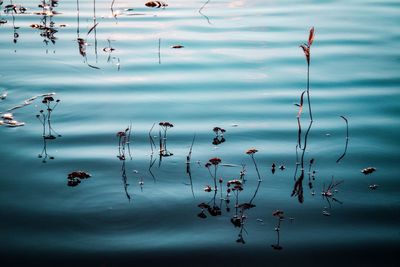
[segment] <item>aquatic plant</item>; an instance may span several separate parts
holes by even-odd
[[[160,165],[162,157],[166,157],[174,155],[172,154],[174,153],[169,152],[167,148],[167,133],[168,129],[172,128],[175,126],[171,123],[169,122],[165,122],[161,121],[163,122],[159,122],[160,129],[159,134],[159,139],[160,145],[159,149],[160,161]],[[161,130],[163,131],[163,135],[161,135]]]
[[[300,203],[303,203],[304,199],[303,190],[304,168],[304,158],[307,147],[308,138],[313,122],[310,97],[310,73],[311,51],[311,47],[313,43],[314,39],[314,26],[310,30],[309,35],[308,42],[299,46],[302,48],[306,58],[307,66],[307,80],[306,91],[303,91],[300,97],[300,103],[298,104],[299,110],[297,115],[298,129],[298,141],[296,145],[296,164],[294,176],[295,184],[291,196],[297,196]],[[301,138],[302,130],[300,118],[303,108],[303,98],[305,93],[307,93],[307,99],[308,103],[310,120],[306,133],[305,132],[303,143]],[[299,160],[298,148],[302,151],[301,155]],[[298,169],[300,165],[300,174],[297,178]]]
[[[38,156],[38,158],[41,158],[43,163],[46,163],[47,158],[53,161],[54,157],[49,155],[47,149],[47,142],[55,139],[62,136],[54,130],[52,126],[52,114],[60,102],[60,99],[55,100],[52,93],[48,95],[44,95],[42,101],[41,101],[45,108],[40,110],[36,117],[42,125],[43,148],[41,152]]]
[[[302,48],[306,58],[307,64],[307,84],[306,88],[309,111],[310,120],[313,121],[311,106],[310,97],[310,72],[311,52],[311,47],[313,43],[315,34],[314,27],[312,27],[309,32],[309,35],[308,42],[301,45],[299,46]]]
[[[130,124],[125,130],[117,132],[116,136],[118,137],[118,153],[117,158],[122,162],[121,167],[121,175],[125,193],[129,201],[131,200],[131,197],[128,191],[128,178],[126,172],[126,167],[125,163],[126,159],[126,150],[128,150],[128,154],[131,160],[132,160],[132,158],[130,148],[130,140],[131,136],[132,124]]]
[[[272,213],[272,216],[276,217],[277,221],[277,223],[275,229],[275,230],[277,234],[277,239],[276,244],[272,244],[271,247],[275,250],[282,250],[283,248],[280,244],[280,229],[281,223],[284,219],[284,212],[280,210],[277,210]]]
[[[217,177],[217,172],[218,166],[221,162],[223,160],[219,159],[221,158],[216,157],[209,159],[209,160],[205,165],[205,166],[208,170],[210,175],[214,182],[214,190],[216,191],[218,190],[217,185],[217,181],[216,183]],[[210,168],[212,165],[214,169],[214,173],[211,172]]]
[[[55,132],[51,125],[51,117],[52,113],[61,101],[59,99],[55,100],[52,96],[48,95],[50,96],[45,96],[42,100],[42,104],[44,104],[46,108],[44,110],[40,110],[40,114],[36,115],[36,116],[43,125],[43,137],[46,139],[55,139],[57,134],[57,136],[60,137],[62,136],[60,135]],[[47,135],[46,132],[46,123],[47,125]]]
[[[254,157],[254,154],[258,152],[258,150],[254,148],[250,148],[252,149],[248,149],[246,152],[247,155],[250,155],[251,158],[255,167],[258,178],[259,183],[260,182],[262,181],[258,168],[257,164]]]
[[[123,131],[121,131],[117,132],[116,136],[118,137],[118,149],[119,155],[118,153],[117,158],[121,160],[126,160],[125,153],[126,148],[131,159],[132,159],[131,153],[130,150],[130,141],[132,125],[130,125]]]

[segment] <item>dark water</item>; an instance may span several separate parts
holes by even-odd
[[[0,111],[4,113],[34,96],[54,92],[53,98],[61,100],[51,115],[51,133],[46,126],[45,136],[54,135],[55,139],[43,139],[43,125],[36,117],[45,107],[40,96],[25,106],[12,111],[14,118],[26,125],[12,128],[1,125],[0,201],[1,257],[6,266],[51,265],[139,266],[154,265],[216,265],[220,266],[317,265],[393,266],[400,243],[399,183],[398,174],[400,115],[399,73],[400,61],[399,1],[216,1],[169,1],[165,9],[147,8],[144,1],[115,1],[111,10],[111,1],[61,1],[52,10],[59,14],[41,13],[40,1],[12,1],[28,10],[3,10],[11,1],[4,0],[0,15],[7,23],[0,24],[0,94],[7,92],[7,97],[0,101]],[[299,45],[307,41],[310,26],[315,26],[316,32],[311,54],[310,89],[314,121],[308,136],[304,159],[303,204],[290,195],[301,172],[296,173],[297,115],[300,96],[306,85],[307,65]],[[226,182],[239,178],[243,163],[246,170],[245,181],[238,202],[256,205],[242,213],[235,209],[236,199],[232,191],[227,204]],[[224,180],[218,192],[205,192],[203,187],[215,185],[204,165],[213,156],[223,159],[216,175]],[[169,121],[175,126],[167,131],[167,149],[174,154],[159,161],[159,121]],[[131,160],[126,146],[125,160],[119,160],[118,134],[131,124],[132,128],[130,144]],[[67,186],[68,173],[82,169],[93,176],[74,187]],[[221,208],[221,215],[213,216],[205,209],[206,218],[199,218],[200,203]],[[330,198],[321,195],[333,177],[342,182]],[[215,126],[225,128],[225,141],[218,145],[213,144]],[[301,119],[303,139],[309,123],[306,97]],[[259,150],[254,156],[262,179],[260,184],[251,157],[244,152],[253,147]],[[346,125],[341,115],[349,121],[349,141],[346,155],[337,163],[345,148]],[[185,161],[195,133],[194,141],[189,177]],[[278,232],[274,231],[279,219],[271,214],[278,209],[285,213]],[[235,214],[246,216],[241,227],[235,227],[231,220]],[[308,169],[311,158],[315,179],[309,189]],[[152,134],[156,146],[153,155],[149,139],[149,130],[155,122]],[[365,176],[360,170],[370,166],[377,171]],[[275,174],[270,173],[272,162],[277,165]],[[377,184],[376,191],[368,187]]]

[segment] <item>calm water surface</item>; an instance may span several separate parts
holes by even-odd
[[[34,96],[54,92],[60,102],[51,115],[51,127],[62,136],[52,140],[43,140],[43,125],[35,116],[46,107],[38,96],[31,104],[13,111],[14,117],[26,125],[13,128],[1,126],[0,201],[1,256],[6,266],[38,263],[56,266],[63,263],[69,266],[80,264],[103,266],[145,264],[264,266],[268,263],[307,265],[392,265],[400,244],[400,207],[398,174],[400,115],[399,101],[400,37],[399,22],[400,2],[383,0],[309,1],[224,0],[198,1],[169,0],[167,8],[149,8],[144,5],[146,1],[115,1],[111,9],[111,1],[59,1],[53,16],[41,14],[40,1],[12,1],[26,8],[25,13],[3,10],[11,1],[4,0],[0,16],[6,23],[0,24],[0,94],[7,92],[7,97],[0,101],[0,109],[2,113]],[[303,182],[304,203],[292,196],[296,163],[298,98],[306,86],[306,61],[299,45],[306,41],[311,25],[316,29],[310,73],[314,122],[308,136],[305,158],[306,176]],[[239,177],[243,163],[246,169],[245,182],[238,203],[250,203],[257,206],[244,211],[246,218],[242,227],[235,227],[230,220],[236,214],[234,193],[226,203],[226,181]],[[215,185],[204,165],[211,157],[219,157],[225,165],[219,166],[217,175],[223,179],[222,189],[216,193],[204,191],[205,185]],[[132,128],[130,147],[132,159],[118,160],[118,133],[131,124]],[[175,126],[167,131],[168,150],[174,154],[159,161],[159,121],[169,121]],[[85,170],[93,175],[75,187],[67,187],[67,174],[77,170]],[[328,201],[321,194],[333,177],[335,181],[343,181]],[[206,218],[200,218],[200,202],[221,208],[221,215],[213,216],[205,209]],[[252,159],[244,152],[253,146],[258,149],[255,158],[263,181],[259,183]],[[225,141],[218,145],[212,144],[215,126],[225,128]],[[345,149],[346,125],[341,115],[349,120],[349,141],[347,153],[340,163],[335,163]],[[278,209],[284,211],[285,219],[281,222],[278,245],[276,227],[278,219],[271,214]],[[308,185],[308,166],[312,158],[315,177],[312,190]],[[186,158],[195,134],[189,177],[187,172]],[[303,136],[308,125],[308,109],[305,105],[302,117]],[[155,122],[151,135],[157,146],[152,154],[148,132]],[[376,172],[365,176],[360,170],[369,166],[376,167]],[[272,162],[277,165],[275,174],[270,173]],[[374,184],[380,185],[375,191],[368,187]],[[174,44],[185,47],[173,50]]]

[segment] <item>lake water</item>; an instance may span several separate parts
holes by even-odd
[[[48,265],[141,266],[155,265],[202,266],[263,266],[267,264],[392,266],[400,244],[400,206],[398,173],[400,116],[400,37],[399,22],[400,2],[383,0],[309,1],[224,0],[198,1],[169,0],[166,8],[150,8],[142,1],[61,1],[52,8],[39,8],[40,1],[3,1],[0,16],[0,94],[8,94],[0,103],[0,111],[4,113],[32,97],[54,92],[53,98],[61,100],[51,114],[51,132],[48,132],[47,111],[41,96],[12,111],[15,119],[26,124],[20,127],[0,126],[1,143],[0,200],[1,257],[6,266]],[[307,81],[307,63],[299,45],[307,41],[311,26],[315,26],[315,39],[311,49],[310,94],[314,121],[308,135],[304,157],[303,204],[291,193],[301,171],[296,172],[296,145],[298,141],[297,106]],[[218,191],[205,192],[204,188],[209,184],[214,189],[214,182],[205,165],[214,156],[222,159],[217,175]],[[243,163],[246,173],[237,202],[235,190],[227,197],[227,181],[239,178]],[[167,150],[159,157],[160,123],[166,120],[175,126],[167,130]],[[68,174],[79,169],[92,174],[75,187],[67,186]],[[309,122],[306,94],[301,120],[303,141]],[[131,126],[130,153],[122,133],[120,150],[118,133]],[[257,172],[247,150],[254,147],[259,151],[254,156],[262,181],[258,182]],[[337,163],[346,146],[346,124],[342,116],[348,120],[349,140],[346,155]],[[323,197],[333,176],[334,182],[344,181]],[[212,130],[217,126],[225,129],[224,142]],[[282,210],[285,216],[276,232],[279,216],[272,215],[275,210]],[[377,168],[374,173],[365,176],[360,170],[369,167]],[[185,161],[195,135],[190,164]],[[8,4],[17,4],[16,9],[4,10]],[[309,188],[309,170],[315,179],[310,178],[313,188]],[[276,166],[275,174],[270,171],[273,162]],[[231,220],[238,219],[240,223],[235,227]]]

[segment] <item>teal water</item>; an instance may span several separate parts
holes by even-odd
[[[34,263],[71,266],[81,264],[101,266],[148,264],[262,266],[266,264],[329,265],[392,265],[400,243],[400,207],[398,174],[400,115],[399,71],[400,59],[399,1],[260,1],[197,1],[169,0],[166,9],[147,8],[144,1],[115,1],[111,10],[111,1],[61,1],[52,10],[59,12],[53,16],[38,15],[40,1],[12,1],[28,9],[23,13],[3,10],[11,1],[4,0],[0,15],[7,23],[0,24],[0,94],[7,92],[6,98],[0,101],[0,112],[4,112],[34,96],[53,92],[60,102],[51,115],[51,126],[61,136],[51,140],[43,140],[43,124],[35,117],[45,107],[40,96],[30,104],[12,111],[14,117],[26,125],[12,128],[1,125],[0,201],[1,257],[7,266]],[[305,156],[304,203],[291,195],[295,182],[297,132],[297,104],[306,85],[307,65],[299,45],[306,42],[311,25],[315,27],[315,40],[311,49],[310,90],[314,121],[308,136]],[[233,226],[230,219],[236,214],[234,193],[226,200],[226,181],[238,178],[243,163],[246,169],[245,182],[238,203],[251,203],[257,206],[244,212],[246,217],[242,228]],[[222,189],[215,194],[203,188],[214,183],[204,165],[212,157],[219,157],[226,166],[218,166],[218,177],[223,179]],[[174,155],[159,160],[159,125],[162,120],[175,124],[167,133],[168,148]],[[131,124],[132,128],[130,147],[132,159],[119,160],[118,134]],[[67,186],[67,174],[78,170],[88,171],[93,176],[74,187]],[[198,218],[200,202],[221,207],[221,215],[213,216],[205,209],[206,218]],[[343,181],[329,201],[320,194],[334,176],[335,181]],[[278,209],[285,212],[279,233],[281,250],[277,249],[276,217],[271,214]],[[218,145],[213,144],[215,126],[224,128],[226,141]],[[262,180],[260,184],[252,160],[245,152],[252,147],[259,149],[255,156]],[[303,138],[308,126],[308,108],[305,103],[301,118]],[[339,116],[345,116],[349,123],[349,141],[346,155],[337,163],[344,150],[346,139],[346,124]],[[316,172],[312,190],[308,185],[308,168],[310,159],[316,160],[310,169]],[[195,134],[189,177],[185,160]],[[152,134],[156,145],[153,155],[148,133],[155,122]],[[365,176],[360,170],[372,166],[377,171]],[[46,25],[48,31],[32,28],[32,24]],[[83,38],[85,43],[81,48],[76,38]],[[271,171],[272,162],[277,165],[275,175]],[[240,232],[246,244],[238,242]],[[375,184],[379,185],[375,191],[368,187]],[[185,47],[173,50],[174,44]]]

